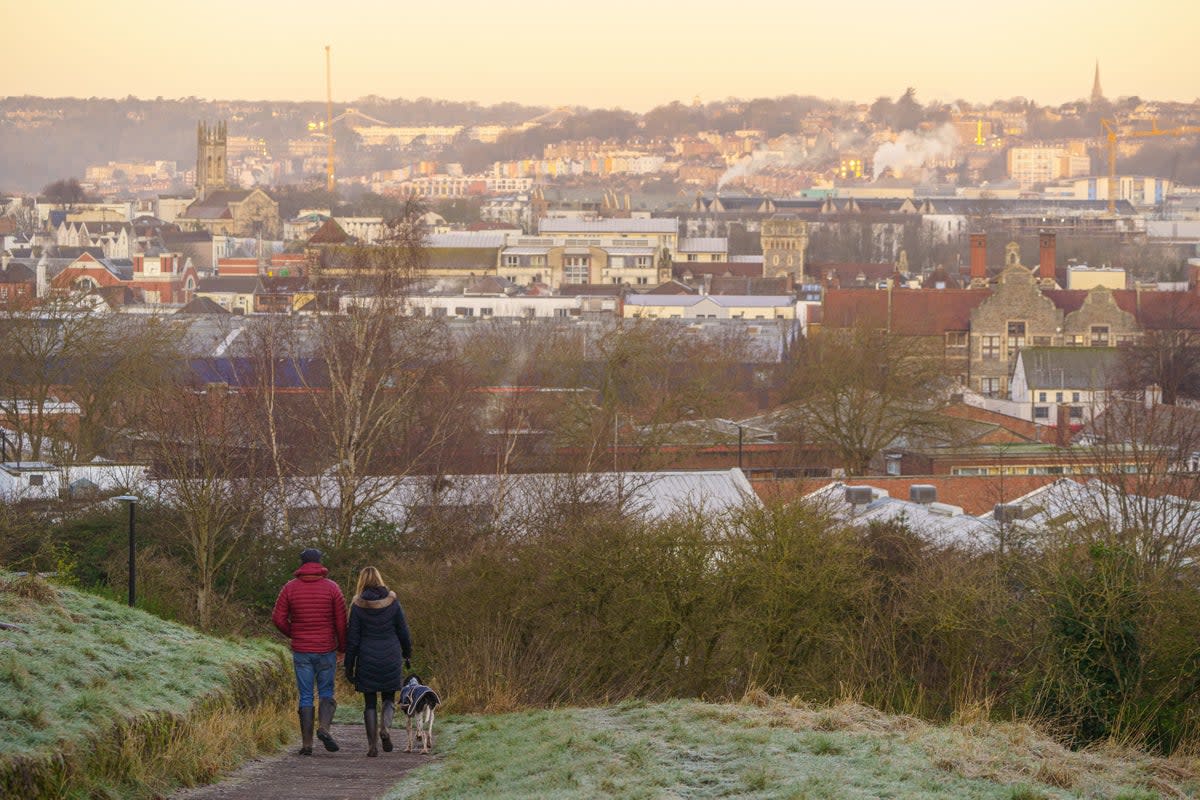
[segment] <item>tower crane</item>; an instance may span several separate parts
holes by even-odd
[[[1115,208],[1117,196],[1116,173],[1116,155],[1118,138],[1132,139],[1137,138],[1146,138],[1162,136],[1172,136],[1177,137],[1192,134],[1200,134],[1200,126],[1177,126],[1173,128],[1160,129],[1157,124],[1157,120],[1152,120],[1152,126],[1150,130],[1132,130],[1122,131],[1116,121],[1102,118],[1101,122],[1107,138],[1108,160],[1108,214],[1115,214]]]

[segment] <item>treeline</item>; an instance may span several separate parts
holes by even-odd
[[[1200,592],[1194,563],[1143,549],[1120,525],[1060,526],[1036,532],[1037,547],[1006,542],[1001,532],[974,547],[940,545],[902,521],[851,529],[818,503],[751,505],[731,514],[686,513],[649,522],[615,497],[582,496],[585,474],[561,480],[503,514],[431,513],[404,530],[378,525],[362,529],[344,546],[323,542],[332,576],[347,587],[363,564],[376,564],[402,600],[414,632],[418,670],[435,678],[457,710],[501,711],[521,707],[674,697],[735,698],[752,688],[818,702],[850,696],[889,711],[937,719],[985,715],[1033,719],[1076,747],[1111,739],[1167,752],[1196,745],[1200,675]],[[226,597],[220,629],[264,633],[273,597],[295,566],[296,545],[246,532],[221,586]],[[119,596],[123,590],[123,528],[118,519],[96,515],[54,523],[41,538],[40,567],[53,558],[61,576]],[[190,620],[186,542],[174,536],[170,510],[159,507],[142,520],[141,596],[149,607],[167,616]],[[33,542],[6,519],[4,561],[12,564],[14,542]]]

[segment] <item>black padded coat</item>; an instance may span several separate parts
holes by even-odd
[[[373,587],[364,590],[362,595],[354,598],[350,611],[345,662],[346,675],[354,682],[357,692],[400,691],[403,683],[403,660],[411,657],[411,640],[404,613],[394,593],[384,588]]]

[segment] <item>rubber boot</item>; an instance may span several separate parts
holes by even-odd
[[[330,733],[330,726],[333,720],[335,710],[337,706],[336,701],[332,698],[321,698],[319,705],[319,725],[316,732],[317,736],[322,742],[327,751],[334,752],[339,751],[339,746]]]
[[[298,755],[307,756],[311,756],[312,752],[314,728],[314,710],[311,706],[306,708],[299,708],[299,716],[302,741],[302,746]]]
[[[382,705],[381,724],[379,734],[382,748],[384,752],[392,752],[393,746],[389,730],[392,724],[394,716],[394,701],[384,700]]]
[[[374,757],[378,756],[378,727],[377,710],[373,708],[366,708],[363,713],[364,721],[369,747],[367,754],[368,757]]]

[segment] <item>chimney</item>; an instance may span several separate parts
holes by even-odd
[[[1061,404],[1057,406],[1056,417],[1055,444],[1059,447],[1066,447],[1069,443],[1071,438],[1070,423],[1069,406]]]
[[[1039,278],[1046,281],[1054,281],[1056,277],[1056,237],[1055,233],[1040,232],[1039,237]]]
[[[970,278],[973,283],[977,281],[986,281],[987,275],[987,239],[986,234],[980,233],[970,234]]]

